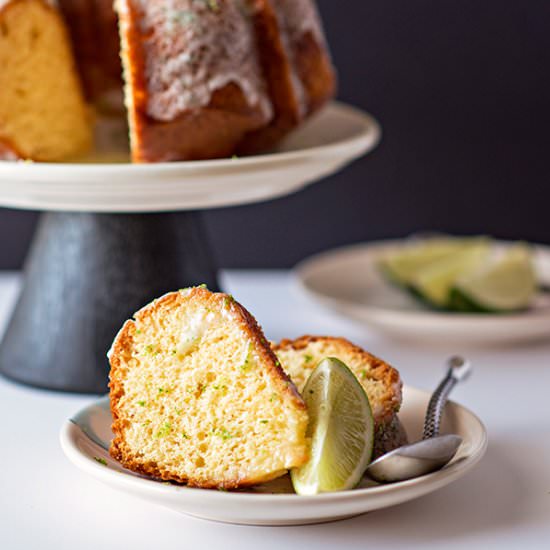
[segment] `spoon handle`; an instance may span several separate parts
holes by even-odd
[[[426,415],[422,440],[430,439],[439,435],[441,420],[444,408],[450,393],[454,387],[458,382],[466,379],[471,374],[471,363],[458,355],[449,359],[448,364],[449,368],[445,377],[431,396]]]

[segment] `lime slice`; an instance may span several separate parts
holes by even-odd
[[[384,254],[379,263],[382,273],[392,282],[402,286],[407,286],[413,277],[423,269],[434,262],[446,257],[449,257],[464,248],[472,244],[473,238],[467,238],[463,239],[448,237],[437,237],[410,243]]]
[[[436,307],[445,308],[449,306],[450,291],[457,279],[473,271],[486,261],[490,251],[489,240],[479,239],[452,254],[430,263],[412,277],[410,284],[411,288],[417,295]]]
[[[516,311],[528,308],[537,290],[537,281],[530,249],[524,245],[516,245],[505,252],[503,256],[491,262],[475,272],[461,278],[453,286],[451,293],[451,307],[459,311],[476,312],[499,312]]]
[[[307,436],[311,438],[311,453],[309,461],[301,467],[291,471],[291,478],[295,491],[300,495],[313,495],[325,492],[341,491],[354,488],[360,481],[372,457],[374,434],[373,416],[367,396],[361,385],[348,367],[337,358],[325,358],[311,374],[302,392],[310,417]]]

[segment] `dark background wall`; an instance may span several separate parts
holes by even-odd
[[[365,240],[406,235],[415,231],[433,229],[465,234],[483,232],[506,238],[519,238],[550,243],[550,2],[546,0],[389,0],[383,3],[372,0],[319,0],[340,78],[340,98],[370,111],[383,123],[384,141],[374,153],[335,176],[293,196],[264,204],[207,212],[206,221],[220,265],[231,267],[289,267],[306,255],[332,246]],[[37,215],[0,209],[0,268],[17,267],[23,259]]]

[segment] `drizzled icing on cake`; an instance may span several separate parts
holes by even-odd
[[[201,108],[209,104],[214,92],[231,83],[238,85],[250,106],[259,107],[267,122],[272,117],[272,106],[267,94],[256,51],[253,26],[243,1],[235,0],[133,0],[142,12],[142,30],[147,37],[145,44],[146,53],[146,73],[148,84],[148,114],[155,119],[167,121],[172,120],[185,111]]]
[[[318,43],[326,47],[326,42],[320,17],[314,0],[271,0],[273,6],[275,10],[281,31],[281,37],[284,45],[289,56],[293,60],[293,52],[299,51],[299,43],[305,34],[311,33]],[[303,84],[294,70],[291,77],[294,90],[297,97],[299,110],[302,117],[306,115],[308,100]]]

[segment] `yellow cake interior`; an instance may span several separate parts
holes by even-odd
[[[285,379],[274,374],[275,363],[271,364],[258,337],[246,324],[240,314],[240,307],[228,297],[200,289],[185,297],[182,293],[169,296],[143,310],[125,327],[126,335],[118,338],[125,343],[118,348],[115,341],[112,378],[121,388],[114,390],[115,407],[119,411],[122,429],[121,438],[117,445],[129,465],[153,465],[161,477],[203,485],[229,486],[256,483],[282,475],[288,469],[304,462],[307,456],[307,443],[305,437],[307,414],[298,397],[291,392]]]
[[[92,144],[92,133],[89,113],[84,99],[64,24],[58,13],[41,0],[21,0],[7,4],[0,12],[0,141],[23,157],[41,161],[52,161],[66,159],[87,152]]]

